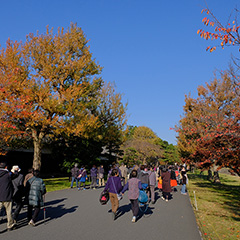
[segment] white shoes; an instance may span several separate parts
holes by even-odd
[[[132,221],[132,223],[135,223],[136,221],[136,216],[133,216]]]
[[[28,224],[28,225],[35,226],[35,224],[33,220],[30,220]]]

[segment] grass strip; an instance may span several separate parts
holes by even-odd
[[[189,181],[189,185],[187,186],[190,197],[194,210],[198,225],[202,234],[203,239],[214,240],[239,240],[240,238],[240,178],[237,176],[233,176],[225,174],[220,174],[220,178],[221,184],[215,184],[212,182],[207,180],[207,176],[205,172],[205,174],[201,175],[197,173],[188,173]],[[197,211],[195,206],[194,191],[195,191],[197,203],[198,211]]]

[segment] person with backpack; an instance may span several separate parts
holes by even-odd
[[[40,173],[38,170],[34,170],[33,177],[27,181],[27,188],[29,189],[28,200],[28,212],[27,214],[29,223],[27,224],[34,226],[37,220],[38,214],[39,216],[40,208],[45,205],[44,204],[43,195],[47,194],[46,193],[46,189],[45,185],[43,181],[40,177]],[[34,213],[32,216],[32,211],[34,207]]]
[[[139,210],[138,200],[139,194],[139,189],[143,189],[143,187],[140,180],[137,177],[137,172],[136,170],[132,170],[131,175],[130,173],[130,178],[127,183],[124,187],[122,191],[122,193],[123,195],[125,191],[128,190],[128,197],[131,203],[131,207],[133,215],[132,220],[133,224],[134,223],[136,222]]]
[[[112,216],[113,220],[115,220],[117,215],[117,211],[119,206],[119,201],[118,196],[122,189],[121,178],[119,177],[119,173],[117,169],[113,169],[111,173],[111,176],[109,177],[104,189],[104,192],[109,192],[109,197],[111,202],[112,208]]]

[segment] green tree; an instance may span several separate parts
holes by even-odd
[[[127,140],[122,147],[126,155],[126,149],[131,148],[135,149],[137,151],[138,159],[142,164],[147,164],[154,163],[156,162],[158,158],[162,157],[163,152],[161,147],[162,146],[158,145],[159,141],[157,136],[150,128],[143,126],[135,127],[132,137]]]
[[[124,157],[123,155],[123,160],[124,164],[126,164],[128,166],[132,166],[137,164],[137,165],[141,163],[139,159],[138,158],[137,150],[131,147],[130,147],[126,149],[125,152]]]

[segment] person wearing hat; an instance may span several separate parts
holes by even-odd
[[[7,166],[5,162],[0,162],[0,204],[0,210],[1,210],[3,206],[6,210],[7,218],[7,228],[8,230],[12,230],[15,224],[13,222],[12,213],[11,215],[12,209],[12,202],[13,188],[10,174],[7,168]]]
[[[15,165],[16,166],[13,166],[11,170],[11,174],[13,187],[13,201],[15,204],[16,205],[15,210],[13,214],[13,220],[15,224],[16,222],[20,212],[23,205],[23,201],[22,201],[24,194],[24,184],[23,186],[24,177],[21,173],[20,175],[21,168],[20,170],[19,166]]]

